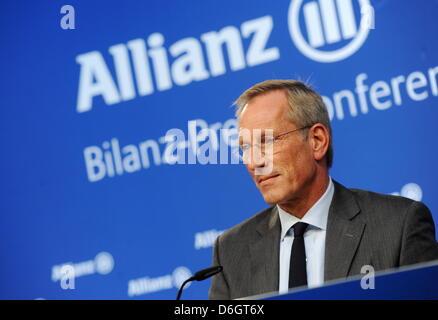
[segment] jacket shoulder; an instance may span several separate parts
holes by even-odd
[[[380,224],[385,223],[386,226],[393,224],[396,226],[400,226],[404,224],[408,216],[414,212],[421,213],[429,213],[430,211],[424,203],[400,196],[384,194],[360,189],[352,189],[348,189],[354,196],[361,210],[361,212],[368,222],[374,222],[374,224]]]
[[[356,197],[359,201],[364,202],[376,202],[379,204],[387,204],[393,207],[403,207],[410,206],[416,200],[414,200],[400,196],[394,195],[384,194],[366,190],[352,188],[348,190],[350,190]]]
[[[273,212],[275,209],[275,205],[267,208],[257,213],[251,217],[244,221],[238,224],[223,232],[220,236],[219,242],[233,242],[237,240],[240,241],[243,239],[247,239],[259,228],[269,223],[269,220],[272,216]]]

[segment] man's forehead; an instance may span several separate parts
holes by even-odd
[[[265,119],[258,121],[251,122],[251,124],[239,123],[238,128],[239,135],[257,135],[276,134],[290,127],[293,123],[285,117],[281,118],[283,119],[279,119],[268,121]]]
[[[239,124],[243,127],[253,127],[256,125],[261,125],[283,121],[288,108],[288,101],[285,93],[277,90],[277,91],[268,92],[252,98],[243,107],[239,119]]]
[[[287,127],[292,123],[287,116],[286,112],[275,114],[264,114],[260,113],[248,114],[247,113],[245,117],[241,117],[238,122],[238,128],[239,132],[244,130],[253,131],[257,130],[263,132],[267,130],[272,130],[274,131],[281,130],[285,127]]]

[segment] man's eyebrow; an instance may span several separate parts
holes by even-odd
[[[263,130],[261,134],[261,137],[264,137],[268,135],[269,136],[275,136],[274,131],[273,129],[265,129],[267,130]]]

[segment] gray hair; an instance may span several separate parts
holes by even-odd
[[[246,90],[234,103],[237,107],[236,113],[236,117],[239,118],[243,110],[250,100],[257,96],[261,95],[274,90],[282,90],[286,92],[289,104],[288,117],[294,124],[300,127],[309,126],[319,123],[325,126],[329,133],[329,144],[326,156],[326,161],[328,169],[332,166],[333,158],[333,154],[332,131],[329,116],[326,108],[320,95],[303,82],[295,80],[268,80],[259,83]],[[307,129],[302,139],[307,139]]]

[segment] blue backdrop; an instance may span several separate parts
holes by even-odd
[[[434,168],[438,153],[435,146],[438,90],[437,0],[386,0],[182,1],[10,1],[0,3],[1,125],[0,299],[173,299],[181,282],[196,270],[210,266],[213,241],[220,232],[246,219],[267,206],[242,165],[232,163],[231,151],[236,131],[232,102],[248,87],[265,79],[292,78],[308,81],[323,97],[333,124],[335,156],[330,176],[347,186],[400,195],[423,201],[432,211],[438,222],[438,201],[435,190],[438,173]],[[206,299],[209,281],[192,283],[183,298]]]

